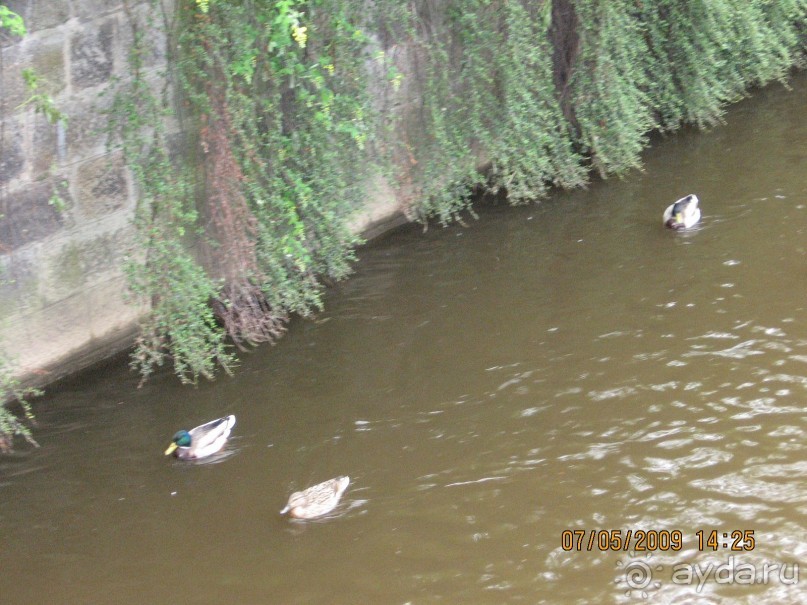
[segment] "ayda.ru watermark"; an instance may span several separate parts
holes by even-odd
[[[679,563],[669,566],[650,564],[649,559],[629,562],[625,565],[620,561],[616,565],[623,570],[616,583],[627,586],[629,592],[640,591],[643,597],[647,597],[647,591],[659,590],[664,583],[693,586],[699,594],[707,583],[714,583],[720,585],[766,585],[771,584],[794,585],[799,582],[799,563],[765,562],[745,562],[732,555],[724,562],[712,561],[696,563]]]

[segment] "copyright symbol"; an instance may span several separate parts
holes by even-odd
[[[642,590],[648,587],[652,581],[652,570],[650,566],[641,561],[631,562],[626,568],[625,573],[626,582],[629,588],[633,590]]]

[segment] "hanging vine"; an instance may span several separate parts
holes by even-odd
[[[19,436],[32,445],[38,446],[31,432],[31,426],[35,421],[29,399],[42,395],[42,390],[23,386],[15,376],[12,360],[0,353],[0,454],[12,451],[15,436]],[[35,72],[30,69],[24,69],[22,75],[30,95],[23,105],[32,105],[35,111],[43,113],[50,122],[65,121],[66,117],[55,105],[50,95],[37,91],[39,80]],[[6,32],[11,35],[21,37],[27,34],[25,23],[21,16],[0,3],[0,37]],[[0,126],[0,153],[5,149],[5,121]],[[0,48],[0,76],[3,70],[3,52]],[[4,182],[0,188],[0,196],[6,197]],[[5,111],[5,102],[0,98],[0,110]],[[6,277],[0,276],[0,281]]]
[[[136,224],[145,258],[135,258],[129,267],[133,295],[149,306],[132,362],[145,378],[170,357],[181,380],[194,383],[199,376],[212,377],[217,366],[229,371],[236,360],[224,341],[227,336],[240,348],[278,338],[290,313],[306,315],[321,307],[321,277],[340,279],[349,272],[356,239],[346,224],[361,199],[369,109],[362,50],[367,41],[357,23],[361,8],[357,2],[243,0],[226,2],[180,1],[176,30],[163,23],[175,44],[165,88],[153,91],[153,75],[142,66],[144,28],[158,23],[135,25],[131,80],[119,90],[111,115],[111,138],[120,142],[140,193]],[[163,107],[172,107],[171,84],[177,83],[183,103],[192,111],[182,127],[200,170],[168,154],[173,134],[165,131]]]
[[[349,273],[356,240],[347,221],[362,201],[371,174],[378,168],[411,192],[409,211],[422,221],[452,222],[469,209],[474,190],[504,191],[513,204],[538,199],[552,187],[581,187],[592,168],[604,176],[636,168],[651,129],[672,130],[687,122],[708,126],[719,120],[724,104],[804,63],[807,1],[675,0],[429,0],[407,3],[389,0],[179,0],[174,21],[166,16],[160,22],[171,42],[166,87],[155,89],[156,76],[137,62],[144,52],[142,32],[136,31],[131,80],[120,92],[112,114],[114,132],[134,176],[140,198],[136,220],[142,253],[130,265],[133,295],[150,307],[133,361],[144,377],[170,358],[181,379],[192,382],[236,363],[225,338],[242,348],[279,338],[290,314],[308,315],[321,307],[322,279],[340,279]],[[396,93],[406,77],[404,107],[378,121],[372,98]],[[380,63],[387,69],[387,82],[370,81],[368,66]],[[165,106],[183,118],[175,132],[165,130]],[[191,154],[167,153],[181,133]],[[409,63],[399,64],[384,51],[405,48]]]

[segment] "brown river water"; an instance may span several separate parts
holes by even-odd
[[[728,110],[726,124],[705,133],[689,130],[658,141],[645,155],[645,169],[526,207],[485,206],[462,227],[399,230],[361,249],[354,277],[328,291],[326,310],[313,321],[295,321],[281,343],[246,354],[236,376],[188,389],[165,372],[141,389],[121,358],[53,388],[35,404],[40,446],[0,458],[0,604],[150,604],[693,603],[807,604],[807,561],[807,74],[799,74],[787,89],[775,84]],[[174,432],[232,412],[238,420],[226,450],[202,463],[184,463],[162,455]],[[277,514],[291,492],[344,473],[352,481],[338,509],[319,521],[294,522]],[[688,233],[666,231],[660,223],[664,206],[692,191],[700,196],[704,219]]]

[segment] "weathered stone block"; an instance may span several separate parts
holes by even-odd
[[[26,92],[24,82],[20,72],[27,58],[23,54],[20,43],[2,50],[3,54],[3,68],[0,72],[0,87],[6,111],[9,111],[24,101]]]
[[[78,204],[82,214],[90,218],[96,218],[122,208],[128,200],[128,193],[122,158],[120,154],[113,156],[105,156],[83,162],[78,168],[75,187]]]
[[[17,346],[11,350],[24,372],[40,372],[59,358],[68,358],[72,352],[78,349],[89,340],[88,335],[90,329],[87,306],[87,297],[83,291],[65,299],[61,300],[36,312],[19,315],[8,320],[8,328],[3,330],[3,338],[5,342]]]
[[[32,68],[38,77],[39,93],[43,92],[52,96],[56,95],[66,87],[64,57],[61,36],[56,35],[53,39],[49,37],[47,41],[43,40],[18,44],[3,50],[3,69],[0,73],[0,88],[7,109],[12,109],[23,103],[30,97],[30,93],[25,83],[22,72],[26,68]]]
[[[107,136],[106,132],[109,122],[109,117],[107,113],[112,101],[112,96],[108,94],[100,96],[90,92],[91,98],[83,98],[75,99],[65,105],[63,110],[69,117],[66,128],[65,139],[68,156],[72,162],[90,155],[97,155],[105,151]]]
[[[55,302],[71,295],[81,290],[85,280],[86,270],[84,264],[84,252],[82,243],[69,240],[66,244],[57,249],[45,263],[47,266],[42,268],[47,278],[42,294],[45,299],[51,302]]]
[[[48,174],[55,169],[57,163],[67,160],[65,139],[67,124],[60,122],[52,124],[40,113],[34,117],[33,140],[33,152],[30,157],[33,173],[33,178],[38,178],[44,174]]]
[[[22,172],[25,165],[25,159],[22,147],[22,130],[17,122],[10,120],[0,126],[4,130],[4,135],[0,142],[0,186],[7,186],[10,180],[19,176]]]
[[[146,310],[128,299],[128,285],[125,276],[118,276],[104,282],[100,282],[88,289],[88,307],[91,311],[89,319],[93,337],[101,338],[113,332],[128,328],[129,332]]]
[[[27,32],[29,33],[58,26],[70,19],[70,3],[64,0],[52,0],[48,1],[36,0],[4,0],[3,4],[23,18]]]
[[[35,43],[26,43],[26,52],[32,55],[32,66],[37,75],[39,88],[36,92],[45,93],[53,96],[63,91],[66,86],[65,61],[63,44],[61,34],[53,39],[49,38],[47,42],[41,40]]]
[[[124,7],[122,0],[73,0],[73,4],[75,13],[82,21],[94,20],[100,16],[104,16],[120,10]]]
[[[119,32],[119,42],[124,60],[128,59],[134,43],[135,31],[142,36],[141,59],[144,67],[148,68],[165,63],[167,48],[167,39],[162,15],[155,11],[152,5],[144,3],[134,9],[131,13],[131,20],[127,19],[122,22]]]
[[[108,273],[116,268],[116,262],[118,255],[114,240],[114,234],[106,234],[81,243],[81,255],[85,281],[96,277],[103,273]]]
[[[42,182],[34,183],[23,189],[13,190],[0,197],[0,245],[5,249],[13,250],[51,235],[63,227],[65,220],[61,213],[49,202],[54,192],[55,183],[52,179]]]
[[[66,239],[49,245],[42,255],[39,272],[43,279],[40,285],[40,296],[47,304],[51,304],[85,290],[95,288],[98,283],[121,277],[123,273],[123,260],[129,250],[132,240],[128,228],[102,233],[87,239]]]
[[[23,251],[13,252],[0,255],[0,319],[17,314],[24,310],[36,308],[40,303],[38,295],[39,273],[38,251],[37,247]]]
[[[86,88],[106,82],[112,74],[114,58],[113,53],[113,47],[115,32],[115,19],[109,19],[97,28],[74,34],[70,40],[71,78],[74,88]]]

